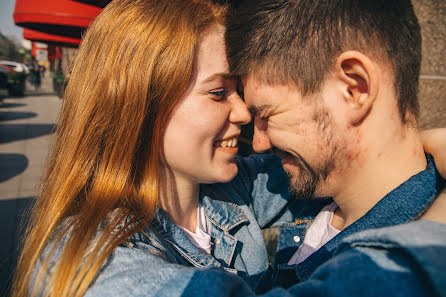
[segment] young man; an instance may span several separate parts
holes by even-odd
[[[291,188],[298,197],[334,197],[323,209],[306,209],[297,214],[295,223],[282,226],[276,260],[278,271],[275,284],[286,287],[308,279],[316,269],[331,258],[343,239],[354,232],[406,223],[416,220],[422,215],[439,193],[439,177],[432,158],[424,153],[416,121],[418,112],[417,90],[421,56],[421,38],[420,29],[410,1],[344,0],[263,0],[259,1],[246,1],[238,11],[226,34],[228,54],[231,70],[242,78],[246,103],[255,117],[253,147],[258,152],[269,150],[281,157],[283,166],[289,176]]]

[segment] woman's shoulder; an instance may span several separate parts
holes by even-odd
[[[174,280],[186,273],[190,268],[170,261],[166,255],[158,248],[142,240],[134,240],[139,236],[132,236],[132,240],[127,241],[115,248],[102,267],[95,281],[88,290],[85,296],[102,296],[106,294],[110,296],[150,296],[154,295],[165,286],[169,285],[174,286],[178,286],[178,284],[173,284]]]
[[[165,243],[163,241],[162,236],[157,236],[157,232],[153,232],[152,227],[150,226],[143,230],[135,233],[125,240],[114,249],[102,264],[95,279],[91,284],[85,296],[94,296],[106,294],[112,296],[126,296],[125,292],[133,288],[133,285],[142,284],[147,288],[148,286],[155,290],[162,283],[161,278],[165,281],[174,276],[182,270],[185,266],[179,265]],[[41,269],[44,262],[47,261],[43,282],[45,282],[54,271],[56,264],[59,260],[70,238],[71,229],[59,240],[51,240],[46,246],[41,257],[36,264],[36,268],[34,272],[33,284],[37,276],[36,273]],[[140,296],[148,296],[146,293]]]

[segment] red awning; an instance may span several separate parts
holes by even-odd
[[[69,0],[16,0],[15,10],[13,15],[15,24],[30,29],[54,35],[60,35],[72,38],[80,39],[83,31],[89,26],[97,15],[101,12],[101,8]]]
[[[112,0],[71,0],[74,1],[80,2],[92,5],[103,8],[104,7]]]
[[[23,37],[28,40],[45,43],[47,44],[63,46],[72,47],[77,47],[80,43],[80,39],[73,38],[57,35],[53,35],[25,28],[23,32]]]

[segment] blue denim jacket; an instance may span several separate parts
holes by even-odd
[[[291,221],[297,209],[302,208],[299,201],[289,201],[291,196],[288,192],[288,179],[281,166],[280,159],[271,155],[256,155],[246,158],[237,158],[238,175],[229,183],[200,185],[200,202],[204,207],[208,233],[211,237],[212,252],[209,256],[192,244],[184,232],[172,222],[164,211],[159,209],[153,222],[143,232],[135,234],[125,243],[115,249],[107,262],[103,265],[95,282],[89,289],[86,296],[96,296],[110,293],[114,296],[126,296],[128,292],[142,288],[151,296],[166,286],[175,286],[181,293],[181,289],[186,283],[171,282],[189,268],[217,268],[242,277],[253,289],[257,289],[270,281],[268,259],[261,228],[286,221]],[[142,280],[140,274],[145,275]]]
[[[373,297],[380,296],[393,297],[446,296],[446,225],[425,221],[418,221],[407,224],[359,232],[347,237],[342,240],[332,258],[317,268],[310,278],[287,289],[281,288],[276,288],[266,293],[264,297],[288,296],[301,297],[307,296],[316,297],[327,297],[350,296]],[[255,294],[241,278],[217,270],[196,270],[186,272],[174,280],[179,283],[189,283],[186,287],[182,287],[179,293],[176,287],[167,286],[158,292],[156,296],[193,296],[238,297],[255,296]],[[134,296],[148,296],[142,291],[138,291]]]
[[[417,219],[426,209],[439,193],[439,186],[440,178],[437,171],[432,156],[427,155],[427,169],[415,175],[388,194],[382,199],[360,219],[346,228],[303,262],[296,265],[288,265],[286,264],[297,249],[302,243],[304,239],[306,231],[311,224],[318,212],[315,208],[313,213],[309,212],[306,216],[300,217],[292,224],[285,224],[281,229],[277,254],[276,258],[277,270],[274,279],[274,286],[278,286],[287,287],[298,282],[307,280],[320,265],[326,262],[331,258],[343,239],[356,232],[374,228],[379,228],[401,224],[410,222]],[[296,236],[301,240],[296,242]]]
[[[134,235],[124,244],[116,248],[101,269],[99,274],[88,290],[85,296],[244,296],[254,295],[254,289],[267,282],[264,275],[267,268],[266,255],[260,228],[291,220],[297,214],[316,212],[327,202],[309,204],[308,201],[289,200],[287,179],[280,167],[280,161],[272,156],[257,156],[238,160],[239,174],[230,184],[202,185],[200,199],[205,208],[207,222],[214,244],[213,256],[205,255],[188,240],[186,236],[167,216],[162,210],[158,211],[155,221],[142,232]],[[358,265],[372,265],[371,274],[361,276],[373,276],[373,272],[382,273],[388,277],[392,274],[390,270],[379,271],[373,261],[366,262],[351,251],[356,251],[354,243],[328,262],[330,266],[323,265],[316,271],[329,271],[332,280],[341,281],[338,285],[323,286],[322,280],[326,280],[326,274],[313,273],[319,277],[310,282],[305,282],[287,291],[283,289],[275,289],[267,294],[273,295],[312,296],[317,292],[322,293],[330,291],[335,292],[342,287],[346,289],[353,287],[352,282],[342,282],[344,276],[337,273],[343,266],[348,271],[348,265],[353,265],[355,259],[360,259]],[[428,237],[425,242],[435,237],[425,232],[418,234],[419,230],[408,225],[397,228],[397,233],[403,231],[412,236]],[[377,251],[382,251],[386,244],[380,246],[380,234],[391,233],[392,229],[378,233],[369,234],[371,239],[362,239],[366,244],[378,241]],[[414,286],[421,282],[413,282],[425,274],[412,274],[410,268],[407,277],[400,280],[402,284],[410,283]],[[433,273],[431,277],[436,277],[437,283],[442,284],[441,277]],[[400,264],[404,267],[408,266],[405,257]],[[446,242],[445,232],[439,234],[443,237],[440,242]],[[423,266],[432,264],[421,262],[420,270],[424,271]],[[437,261],[438,269],[446,266]],[[434,255],[430,261],[439,260]],[[363,281],[362,286],[369,283]],[[359,275],[354,271],[353,276]]]
[[[365,297],[387,296],[393,297],[446,296],[446,225],[425,221],[418,221],[408,224],[360,232],[344,239],[332,258],[315,270],[310,278],[287,289],[278,287],[261,296],[268,297],[288,296],[301,297],[307,296],[316,297],[360,296]],[[199,297],[203,296],[224,297],[237,297],[256,296],[255,292],[241,277],[220,269],[202,269],[175,264],[155,255],[148,245],[137,248],[118,247],[111,260],[113,268],[105,269],[96,282],[87,292],[85,296],[130,296],[134,297],[157,296],[164,296],[168,297],[183,296]]]

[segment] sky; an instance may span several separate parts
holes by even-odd
[[[23,39],[22,33],[23,29],[20,27],[15,25],[13,19],[13,13],[15,5],[15,0],[0,0],[0,32],[4,35],[8,37],[13,35],[20,43]]]

